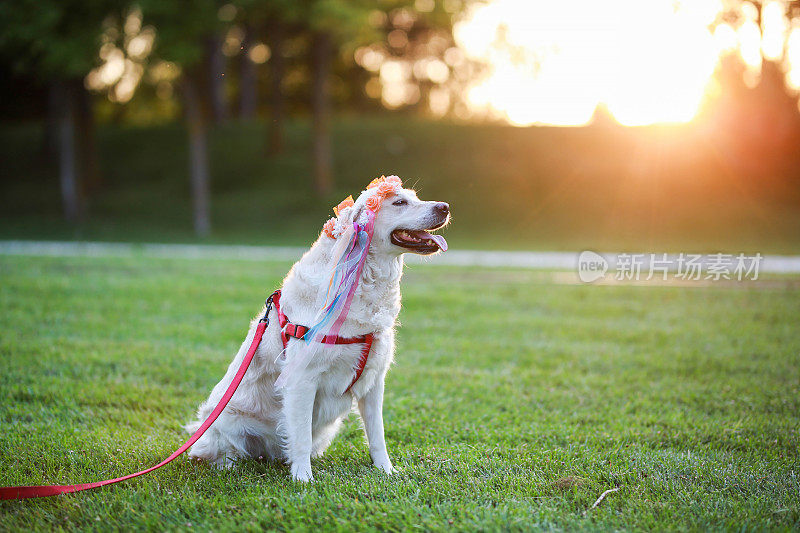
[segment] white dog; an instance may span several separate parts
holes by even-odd
[[[359,344],[321,345],[305,368],[281,389],[275,388],[275,382],[285,365],[304,348],[305,341],[290,337],[284,351],[281,326],[275,307],[269,313],[270,322],[249,369],[224,412],[191,449],[190,456],[227,468],[238,458],[264,456],[289,462],[294,480],[313,481],[310,458],[321,456],[334,438],[344,419],[357,403],[374,466],[389,474],[395,471],[386,449],[382,413],[385,375],[393,359],[395,322],[400,310],[400,284],[404,253],[433,254],[447,247],[442,236],[427,233],[449,223],[449,207],[446,203],[420,201],[412,190],[399,187],[384,197],[374,220],[374,233],[349,312],[339,331],[339,337],[349,338],[372,334],[373,341],[361,374],[354,383],[363,345]],[[329,265],[336,240],[327,229],[292,268],[283,282],[280,309],[293,324],[311,325],[318,313],[320,286],[329,282],[321,276]],[[251,324],[248,335],[225,375],[198,410],[198,421],[186,426],[189,431],[195,431],[217,404],[237,371],[253,339],[257,323],[257,318]],[[338,228],[359,219],[374,189],[367,189],[350,208],[339,211]]]

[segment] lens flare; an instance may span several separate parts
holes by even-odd
[[[722,49],[730,50],[738,45],[737,33],[730,26],[715,35],[709,28],[724,8],[720,0],[675,1],[671,0],[619,0],[607,2],[580,0],[557,2],[546,0],[495,0],[490,3],[477,5],[453,28],[457,43],[468,57],[488,64],[488,74],[468,91],[468,104],[472,112],[501,116],[516,125],[546,124],[580,126],[591,121],[597,107],[603,104],[618,122],[626,126],[689,121],[697,114],[707,92]],[[759,38],[754,44],[760,60],[760,31],[756,25]]]

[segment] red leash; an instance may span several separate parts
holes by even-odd
[[[116,483],[137,477],[162,467],[171,462],[187,450],[196,442],[221,414],[241,382],[251,362],[269,323],[268,317],[272,304],[274,293],[266,300],[266,310],[264,316],[259,322],[252,342],[245,356],[239,369],[219,403],[201,426],[185,443],[167,458],[153,467],[121,477],[96,482],[70,485],[52,485],[30,486],[0,487],[0,500],[25,499],[77,492]]]
[[[280,309],[281,290],[276,290],[266,301],[265,313],[258,323],[253,340],[238,371],[217,406],[194,434],[179,448],[167,458],[153,467],[121,477],[96,482],[70,485],[55,485],[0,487],[0,500],[25,499],[77,492],[112,484],[134,478],[153,471],[168,464],[190,448],[207,430],[223,411],[240,384],[262,339],[264,333],[269,324],[269,313],[274,304],[278,315],[281,328],[282,341],[285,349],[288,343],[288,337],[301,338],[309,328],[290,323],[287,316]],[[330,339],[326,337],[323,341],[329,344],[348,344],[363,343],[364,347],[360,355],[353,380],[344,392],[348,392],[362,374],[372,345],[373,334],[350,338],[335,337]]]

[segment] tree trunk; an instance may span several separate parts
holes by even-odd
[[[229,114],[226,93],[225,73],[226,61],[222,51],[222,38],[216,35],[208,38],[206,42],[208,58],[209,94],[214,122],[218,124],[227,121]]]
[[[240,118],[246,120],[251,120],[256,117],[257,109],[257,69],[256,64],[249,58],[249,53],[253,40],[253,31],[251,27],[245,25],[244,36],[240,58]]]
[[[192,197],[194,230],[199,237],[206,237],[210,231],[210,212],[209,171],[207,141],[207,124],[202,110],[201,101],[196,81],[191,74],[186,73],[183,78],[181,86],[183,95],[184,110],[188,134],[189,148],[190,180]]]
[[[332,161],[330,131],[329,77],[331,58],[331,40],[329,34],[320,32],[314,36],[312,52],[312,102],[313,124],[313,169],[316,191],[320,196],[330,193],[332,189]]]
[[[85,88],[82,79],[76,79],[72,83],[76,101],[76,121],[78,166],[83,185],[82,190],[86,193],[98,190],[102,184],[102,179],[97,148],[95,123],[91,101],[91,96]]]
[[[271,119],[268,130],[268,152],[274,154],[281,153],[284,148],[284,138],[283,134],[285,110],[285,99],[282,86],[285,69],[284,49],[285,33],[285,26],[280,22],[274,22],[269,29],[269,40],[272,50],[272,54],[269,62],[270,66],[270,97]]]
[[[64,214],[67,221],[73,223],[79,221],[83,215],[83,205],[79,182],[75,133],[76,127],[76,110],[75,95],[69,83],[63,82],[57,82],[55,88],[57,96],[58,120],[58,151],[60,187],[62,195]]]
[[[47,158],[54,158],[58,156],[59,138],[60,110],[60,100],[61,96],[58,84],[53,83],[48,86],[47,103],[47,109],[42,140],[42,153]]]

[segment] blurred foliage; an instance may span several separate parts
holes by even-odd
[[[207,53],[205,38],[217,34],[234,42],[250,30],[255,44],[268,43],[276,22],[286,26],[286,73],[282,82],[291,111],[307,110],[309,73],[306,59],[313,31],[330,32],[337,46],[331,83],[332,97],[339,106],[364,110],[382,108],[380,94],[368,96],[364,87],[379,80],[354,60],[354,54],[360,47],[376,51],[388,58],[443,57],[444,51],[453,46],[451,30],[456,12],[445,10],[443,1],[432,2],[430,11],[416,11],[414,0],[385,0],[378,2],[363,0],[235,0],[227,3],[216,0],[91,0],[87,2],[24,0],[0,3],[0,73],[8,73],[0,83],[0,92],[15,96],[13,104],[0,105],[0,116],[43,118],[43,91],[52,80],[85,77],[110,62],[103,46],[114,45],[114,61],[126,60],[125,76],[119,66],[109,82],[97,83],[97,76],[87,79],[87,87],[106,97],[94,99],[99,119],[145,124],[175,120],[179,111],[178,99],[172,83],[184,68],[202,67]],[[233,62],[248,51],[235,47],[226,52],[224,75],[228,97],[234,101],[240,86],[239,70]],[[132,19],[155,34],[155,40],[145,55],[134,56],[128,48],[134,36],[126,27]],[[131,64],[136,68],[134,88],[126,87],[122,96],[115,93],[115,86],[130,74]],[[259,63],[257,67],[259,85],[264,85],[271,74]],[[389,44],[388,35],[399,30],[406,38],[399,43]],[[261,109],[265,111],[264,88],[259,89]],[[419,83],[424,94],[430,82],[423,79]],[[172,73],[165,77],[165,64],[172,67]],[[28,87],[27,91],[14,91],[19,86]],[[418,104],[426,103],[422,94]],[[459,4],[465,10],[469,2]]]
[[[154,50],[155,56],[168,61],[172,61],[187,67],[193,66],[202,59],[202,38],[222,27],[217,15],[219,2],[215,0],[140,0],[138,4],[142,11],[144,22],[156,26],[158,34]]]
[[[800,204],[796,148],[800,134],[796,96],[787,92],[781,65],[765,60],[757,86],[745,85],[746,68],[737,54],[730,54],[719,64],[713,82],[717,93],[692,124],[673,130],[695,142],[676,149],[674,138],[633,130],[621,134],[601,107],[595,114],[595,127],[583,132],[496,130],[427,124],[410,129],[405,119],[387,120],[374,130],[371,114],[390,106],[409,114],[428,114],[433,91],[448,90],[442,115],[457,117],[469,84],[481,74],[480,66],[469,62],[454,42],[453,25],[470,6],[471,1],[417,0],[229,0],[88,0],[0,2],[0,98],[0,116],[31,119],[46,118],[46,86],[60,79],[85,80],[88,87],[98,77],[93,109],[99,122],[128,126],[149,126],[101,154],[109,181],[92,200],[92,215],[112,220],[111,205],[123,215],[142,206],[126,207],[125,201],[152,206],[152,198],[170,198],[186,182],[185,154],[177,135],[166,139],[167,154],[139,143],[136,136],[144,132],[143,144],[171,129],[160,127],[179,118],[182,104],[178,84],[188,69],[202,74],[196,78],[221,80],[227,105],[235,105],[243,90],[242,64],[254,65],[258,99],[257,117],[275,123],[270,97],[279,91],[294,125],[287,133],[289,153],[268,159],[263,124],[217,124],[211,143],[212,186],[223,231],[235,237],[241,228],[227,229],[226,212],[240,216],[246,209],[219,195],[221,189],[242,190],[248,186],[267,186],[281,197],[280,179],[296,185],[297,177],[309,173],[306,121],[311,91],[310,59],[315,32],[329,32],[335,43],[330,80],[330,94],[347,127],[336,126],[335,153],[339,192],[350,192],[372,173],[396,172],[440,181],[448,187],[436,191],[461,203],[459,228],[489,244],[501,233],[525,238],[531,246],[604,242],[583,240],[589,216],[605,220],[604,201],[628,214],[606,225],[640,243],[628,231],[652,204],[659,214],[671,208],[703,224],[699,209],[716,210],[708,195],[742,194],[733,202],[720,201],[725,218],[737,211],[778,226],[775,249],[795,249],[795,240],[785,236],[796,229],[793,207]],[[129,186],[149,176],[160,176],[162,189],[151,191],[152,197],[127,196]],[[630,195],[612,195],[610,180],[596,197],[583,195],[594,179],[617,180],[617,188],[630,187]],[[402,72],[402,94],[389,101],[385,82],[388,66]],[[665,243],[678,242],[693,226],[677,215]],[[291,213],[304,236],[317,226],[316,215]],[[209,41],[221,43],[222,67],[216,71],[209,58]],[[41,176],[42,166],[18,166],[13,178]],[[6,206],[12,213],[29,204],[23,185],[20,194]],[[715,183],[714,188],[694,190],[680,177]],[[280,50],[270,49],[277,25],[286,33]],[[216,148],[223,135],[249,147]],[[279,80],[271,67],[276,53],[286,62]],[[152,31],[152,42],[137,52],[131,44]],[[112,67],[109,49],[125,67],[118,73],[103,71]],[[130,159],[130,174],[121,179],[117,162]],[[787,220],[777,222],[769,213],[776,198],[781,207],[774,208]],[[249,165],[234,173],[232,159],[249,159]],[[566,211],[551,208],[567,195],[572,195]],[[713,244],[724,224],[703,240],[703,246]],[[484,207],[495,214],[490,224],[480,219]],[[533,211],[528,204],[543,197],[548,204]],[[159,168],[141,165],[141,157],[153,157]],[[200,87],[208,115],[210,88]],[[549,159],[558,155],[575,161],[545,164]],[[750,247],[756,242],[747,229],[740,229]],[[9,147],[20,147],[14,134],[8,134]],[[432,64],[443,71],[433,77],[426,67]],[[764,191],[771,191],[771,202],[760,203]],[[617,134],[627,140],[618,146],[611,143]],[[52,216],[53,205],[42,211],[30,211]],[[303,209],[285,197],[287,208]],[[154,224],[163,235],[165,224],[160,220]],[[31,233],[45,235],[34,222]],[[512,246],[520,240],[508,237],[504,242]],[[22,135],[35,147],[40,140]],[[631,178],[647,172],[657,177]],[[56,162],[46,161],[52,174]],[[19,148],[5,152],[12,158]],[[110,233],[124,239],[124,231]]]
[[[0,56],[18,71],[34,72],[39,79],[48,80],[83,76],[99,62],[98,52],[102,21],[109,16],[120,14],[126,4],[126,0],[16,0],[0,2]]]
[[[362,189],[371,178],[381,174],[398,174],[424,198],[450,202],[454,223],[444,231],[453,248],[596,250],[604,251],[800,253],[800,163],[789,149],[771,152],[768,159],[740,144],[737,129],[701,131],[691,126],[623,128],[609,124],[580,128],[518,128],[500,125],[467,125],[402,116],[342,115],[332,124],[337,184],[333,193],[320,199],[309,193],[313,182],[308,152],[310,125],[306,118],[287,121],[285,153],[264,157],[265,123],[233,123],[216,127],[210,136],[214,227],[211,242],[295,245],[309,245],[317,236],[333,205]],[[141,128],[107,126],[99,130],[99,146],[108,184],[91,199],[91,219],[76,228],[61,224],[58,189],[53,172],[54,161],[40,157],[36,144],[40,126],[0,126],[0,154],[6,176],[25,176],[25,180],[0,180],[0,238],[69,239],[147,241],[192,241],[190,191],[184,172],[187,150],[180,125]]]

